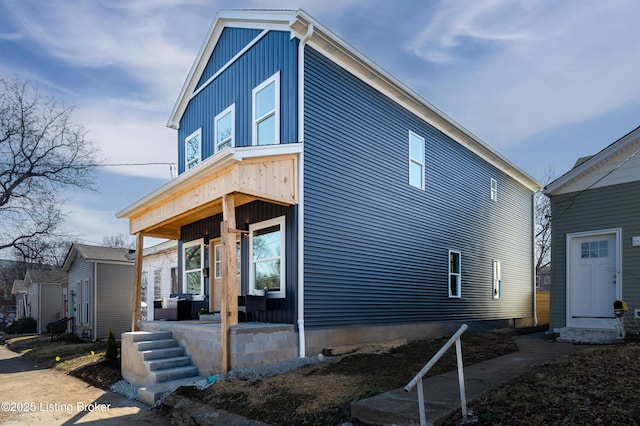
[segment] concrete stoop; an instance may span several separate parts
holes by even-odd
[[[561,328],[557,342],[594,344],[614,344],[625,340],[625,336],[624,329],[604,329],[582,328]]]
[[[179,387],[206,379],[198,375],[198,367],[191,365],[191,357],[185,354],[185,350],[172,335],[171,331],[159,331],[145,332],[136,332],[124,333],[122,337],[122,376],[128,382],[139,387],[138,394],[138,399],[146,404],[153,405],[164,393],[173,391]]]

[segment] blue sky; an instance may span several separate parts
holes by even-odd
[[[541,179],[552,169],[557,176],[569,170],[578,157],[593,154],[640,125],[640,45],[636,29],[640,2],[629,0],[569,0],[387,1],[379,0],[303,1],[129,0],[93,1],[63,0],[0,0],[0,77],[26,79],[75,109],[74,120],[88,129],[90,138],[102,149],[108,163],[177,162],[177,132],[164,127],[180,89],[217,10],[228,8],[304,9],[341,38],[534,177]],[[171,179],[168,165],[107,168],[98,173],[99,193],[70,193],[65,203],[69,229],[90,242],[100,242],[103,236],[128,232],[128,222],[114,218],[115,213]]]

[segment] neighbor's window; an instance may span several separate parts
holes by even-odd
[[[285,268],[285,216],[250,225],[249,230],[249,251],[251,256],[250,263],[250,294],[256,294],[256,291],[267,289],[269,294],[281,297],[285,297],[285,278],[284,274]]]
[[[204,258],[203,251],[202,240],[198,240],[189,243],[185,243],[183,247],[184,259],[184,284],[185,292],[194,295],[204,295],[204,281],[202,273],[203,263]]]
[[[222,256],[222,244],[217,244],[214,248],[214,278],[221,278]],[[240,275],[241,269],[241,260],[240,243],[239,239],[236,243],[236,259],[237,275]]]
[[[454,298],[461,298],[461,257],[460,252],[449,250],[449,297]]]
[[[252,145],[266,145],[280,143],[279,111],[280,87],[279,72],[252,90],[252,108],[253,122]]]
[[[497,182],[496,180],[492,178],[490,181],[490,199],[493,201],[497,201]]]
[[[83,325],[89,325],[90,321],[90,283],[87,279],[82,282],[82,321]]]
[[[188,170],[194,167],[200,162],[201,158],[201,130],[199,129],[185,139],[185,170]]]
[[[412,132],[409,132],[409,181],[410,185],[424,190],[425,184],[424,180],[425,172],[425,139]]]
[[[143,271],[141,275],[141,302],[147,302],[147,290],[148,284],[147,271]]]
[[[162,298],[161,293],[161,271],[160,269],[156,269],[155,271],[154,269],[154,299],[157,300]]]
[[[232,105],[216,116],[214,120],[214,130],[216,143],[215,146],[215,152],[221,151],[222,149],[235,146],[234,140],[235,114],[235,104]]]
[[[493,274],[492,272],[493,278],[493,299],[501,299],[501,262],[497,260],[493,260]]]
[[[171,293],[175,294],[179,293],[178,288],[178,275],[177,268],[172,266],[171,271]]]

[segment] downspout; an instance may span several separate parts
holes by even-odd
[[[98,265],[95,261],[93,264],[94,277],[93,278],[94,299],[93,308],[93,341],[97,341],[97,288],[98,290],[97,283],[97,273]]]
[[[537,291],[536,282],[537,278],[536,269],[536,242],[535,238],[536,234],[536,210],[535,201],[536,193],[533,191],[532,196],[532,215],[531,213],[532,221],[532,242],[533,248],[532,252],[533,266],[533,303],[532,305],[533,309],[533,318],[534,326],[538,326],[537,309]]]
[[[298,280],[297,299],[298,315],[299,357],[304,358],[306,341],[305,340],[304,313],[305,312],[304,305],[304,146],[302,151],[299,155],[298,164],[298,257]],[[304,142],[304,49],[307,42],[312,35],[314,29],[312,24],[309,24],[306,33],[298,45],[298,68],[297,72],[298,84],[298,112],[298,142]]]

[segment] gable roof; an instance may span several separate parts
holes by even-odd
[[[29,269],[26,273],[23,285],[28,288],[31,283],[48,284],[62,284],[66,283],[67,279],[67,273],[61,270],[57,269]]]
[[[27,290],[26,286],[24,284],[24,280],[16,280],[18,279],[14,280],[11,292],[12,295],[16,295],[20,292],[26,292]]]
[[[309,15],[303,9],[293,10],[218,10],[208,32],[183,85],[166,126],[179,129],[179,124],[189,102],[199,91],[197,84],[225,27],[289,31],[292,37],[300,39],[307,38],[307,43],[322,54],[396,102],[411,111],[442,132],[469,149],[531,190],[536,191],[542,188],[539,183],[481,140],[377,65]]]
[[[582,191],[594,188],[609,186],[629,182],[640,181],[640,127],[638,127],[591,157],[583,157],[578,160],[572,169],[546,186],[544,193],[551,196],[561,194]]]
[[[134,265],[133,260],[130,260],[127,255],[131,252],[126,248],[114,248],[108,247],[87,245],[83,244],[73,243],[63,265],[63,270],[68,272],[77,255],[79,255],[88,262],[97,263],[117,263]]]

